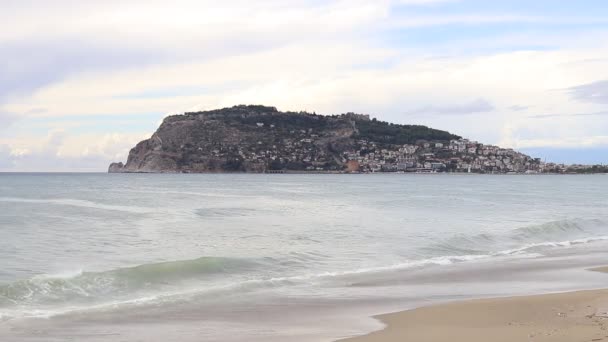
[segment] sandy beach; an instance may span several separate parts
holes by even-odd
[[[386,328],[368,335],[342,340],[342,342],[415,342],[464,341],[472,342],[499,341],[509,342],[520,341],[548,341],[565,342],[588,341],[608,341],[608,289],[542,295],[466,301],[427,307],[396,313],[383,315],[375,317],[386,324]],[[607,266],[591,270],[604,272],[608,271]]]

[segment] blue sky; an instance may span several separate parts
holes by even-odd
[[[565,1],[409,0],[343,1],[296,0],[288,2],[272,0],[254,2],[239,0],[176,0],[170,3],[157,0],[70,1],[0,0],[3,29],[0,33],[0,171],[104,171],[111,161],[124,161],[130,148],[140,140],[150,136],[165,115],[248,103],[272,105],[284,110],[306,110],[329,114],[355,111],[393,122],[423,124],[446,130],[483,142],[519,149],[535,156],[566,163],[608,163],[608,2],[599,0]]]

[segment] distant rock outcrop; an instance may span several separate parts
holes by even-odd
[[[348,156],[362,149],[373,155],[370,142],[379,153],[381,149],[398,149],[405,144],[415,144],[421,141],[441,141],[446,143],[460,136],[422,126],[399,125],[373,120],[367,115],[350,113],[330,116],[299,112],[280,112],[275,107],[241,105],[223,109],[170,116],[165,119],[152,137],[137,144],[130,152],[126,164],[112,162],[108,172],[193,173],[216,172],[318,171],[338,172],[359,170],[358,163],[349,163]]]
[[[111,173],[119,173],[123,172],[124,168],[124,164],[121,162],[117,162],[119,163],[111,163],[108,169],[108,172]]]

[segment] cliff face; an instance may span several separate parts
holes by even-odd
[[[151,172],[192,173],[215,172],[263,172],[275,170],[292,170],[343,171],[346,167],[345,153],[357,149],[357,139],[370,138],[377,140],[381,144],[400,144],[426,137],[444,141],[458,137],[442,131],[434,130],[421,126],[404,126],[378,122],[365,115],[349,114],[326,116],[306,113],[280,112],[273,107],[255,106],[236,106],[229,108],[167,117],[152,137],[137,144],[130,152],[126,164],[114,163],[110,165],[108,172]]]

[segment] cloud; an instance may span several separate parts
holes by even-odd
[[[7,100],[11,96],[28,95],[47,85],[62,81],[73,75],[90,70],[106,71],[138,66],[143,66],[163,61],[164,56],[160,51],[117,43],[109,44],[101,42],[92,42],[82,39],[40,41],[32,40],[13,42],[0,42],[0,95],[0,103]]]
[[[526,110],[531,107],[528,106],[514,105],[507,108],[510,110],[515,111],[517,111],[515,112],[522,111]]]
[[[461,0],[395,0],[392,2],[396,4],[409,5],[420,5],[437,4],[441,3],[456,2]]]
[[[202,62],[161,65],[99,73],[86,73],[42,89],[26,101],[6,106],[13,112],[22,112],[36,108],[45,108],[41,112],[33,114],[31,120],[62,118],[54,127],[59,128],[70,120],[77,121],[89,116],[92,120],[101,113],[115,116],[123,114],[148,112],[173,113],[230,106],[240,103],[261,103],[287,110],[313,110],[319,113],[364,112],[392,122],[428,125],[488,143],[500,143],[503,125],[528,117],[530,111],[514,111],[511,104],[521,102],[542,112],[575,113],[593,109],[572,102],[567,93],[550,90],[579,84],[581,75],[594,73],[589,65],[565,67],[565,61],[601,54],[602,50],[574,51],[541,51],[507,52],[478,56],[448,56],[439,59],[392,49],[369,49],[365,41],[347,41],[336,44],[311,42]],[[574,134],[565,130],[559,134],[584,137],[587,133],[582,130]],[[530,119],[525,124],[531,127],[544,126],[545,122],[535,122]],[[508,141],[507,147],[516,145],[518,137]],[[149,129],[149,123],[142,117],[141,126]],[[488,113],[474,116],[475,125],[467,114]],[[564,116],[564,128],[573,126]],[[576,75],[572,80],[564,75]],[[132,146],[125,146],[125,153]]]
[[[77,75],[134,69],[138,69],[140,73],[150,66],[168,67],[215,61],[240,55],[256,53],[311,41],[328,42],[346,38],[373,27],[373,23],[385,17],[390,7],[390,1],[366,2],[329,1],[325,2],[295,0],[288,4],[274,0],[252,3],[247,1],[177,0],[170,5],[163,1],[127,1],[79,2],[64,0],[54,1],[52,6],[44,6],[35,1],[26,0],[4,4],[0,16],[3,26],[12,28],[0,32],[0,105],[17,101],[20,97],[33,95],[43,88],[60,83]]]
[[[477,99],[470,102],[462,104],[449,105],[445,106],[439,106],[433,105],[424,107],[413,111],[413,114],[420,115],[424,114],[439,115],[464,115],[480,113],[484,113],[493,111],[496,108],[485,99]]]
[[[599,135],[597,136],[587,136],[582,138],[577,136],[575,137],[561,137],[555,138],[521,139],[517,141],[516,148],[536,148],[540,147],[569,148],[589,148],[601,146],[608,146],[608,135]]]
[[[544,114],[528,116],[528,118],[539,119],[543,119],[558,118],[563,117],[561,118],[570,117],[592,117],[597,116],[599,117],[604,116],[608,116],[608,112],[604,111],[602,112],[585,113],[563,114]]]
[[[550,120],[539,120],[536,118],[525,117],[513,118],[503,126],[502,138],[498,145],[508,146],[519,149],[524,148],[571,148],[584,149],[604,147],[608,147],[608,137],[606,133],[608,130],[608,121],[605,116],[593,116],[586,120],[582,120],[580,115],[565,115],[558,114],[553,116]]]
[[[119,41],[144,46],[148,45],[178,48],[181,54],[186,46],[196,51],[204,50],[203,45],[219,48],[234,45],[225,43],[239,41],[244,45],[266,41],[296,40],[313,37],[320,38],[347,31],[385,16],[390,8],[390,1],[304,1],[298,0],[287,3],[274,0],[255,2],[236,0],[221,1],[209,0],[176,0],[169,4],[164,1],[143,1],[139,0],[123,1],[85,2],[62,1],[53,1],[53,6],[17,6],[12,10],[6,10],[0,16],[4,24],[12,28],[9,32],[0,32],[0,40],[17,41],[27,39],[46,40],[54,38],[94,37],[104,42],[114,42]]]
[[[8,169],[13,167],[13,163],[12,159],[13,157],[11,154],[11,150],[9,146],[0,144],[0,170],[4,169]]]
[[[125,161],[129,150],[139,141],[149,137],[149,134],[121,134],[117,133],[103,134],[73,135],[65,131],[56,130],[49,132],[47,136],[41,139],[30,138],[12,142],[0,142],[0,171],[23,171],[27,172],[50,171],[58,172],[69,171],[89,172],[106,170],[110,163],[116,161]]]
[[[274,0],[255,3],[244,1],[212,1],[176,0],[170,5],[162,1],[128,1],[78,2],[63,0],[54,1],[52,6],[44,6],[30,0],[8,3],[0,14],[3,25],[12,29],[0,31],[0,100],[5,97],[32,94],[45,87],[67,80],[76,75],[133,69],[139,69],[142,74],[148,67],[157,66],[167,67],[214,61],[236,56],[253,55],[266,51],[275,51],[295,45],[311,47],[302,57],[313,54],[315,46],[339,44],[356,46],[361,49],[382,49],[381,44],[371,42],[386,34],[391,35],[390,26],[431,26],[454,24],[523,21],[537,20],[526,15],[494,14],[455,15],[443,13],[426,14],[392,11],[393,5],[437,5],[452,1],[430,0],[375,1],[291,1],[287,4]]]
[[[532,23],[541,22],[545,19],[543,17],[519,15],[491,14],[483,13],[481,14],[437,15],[418,15],[397,19],[391,22],[390,26],[397,28],[415,28],[452,25],[473,25],[515,23]]]
[[[2,111],[0,107],[0,132],[8,128],[8,127],[19,119],[19,116],[13,113],[9,112]]]
[[[475,13],[471,14],[441,15],[418,15],[396,20],[390,24],[395,27],[406,28],[412,28],[446,26],[474,26],[501,24],[523,24],[546,25],[555,25],[606,24],[608,21],[606,18],[600,17],[595,18],[583,17],[578,18],[569,16],[559,17],[553,17],[538,15],[526,15],[506,13]]]
[[[569,88],[569,92],[573,99],[580,101],[587,102],[603,104],[608,104],[608,80],[603,80],[577,86]]]

